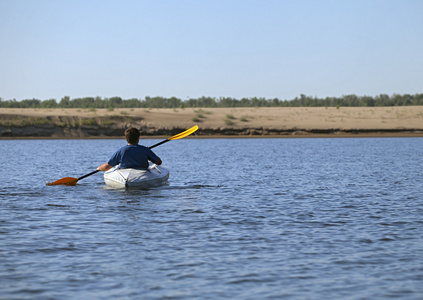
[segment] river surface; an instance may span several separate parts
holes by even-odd
[[[2,170],[0,179],[0,299],[387,299],[423,299],[423,138],[205,139],[184,139],[169,142],[153,149],[170,171],[169,185],[148,190],[106,189],[101,173],[97,173],[78,182],[77,186],[46,186],[45,182],[67,177],[79,177],[94,170],[119,147],[125,144],[123,140],[0,140],[0,149]],[[161,140],[142,140],[141,144],[152,145]]]

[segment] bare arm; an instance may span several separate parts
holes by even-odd
[[[105,163],[101,165],[97,168],[97,170],[101,171],[105,171],[104,172],[109,170],[113,167],[107,163]]]

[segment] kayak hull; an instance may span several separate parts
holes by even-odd
[[[122,169],[118,166],[115,167],[104,173],[104,180],[106,185],[111,187],[118,188],[128,188],[147,189],[167,184],[169,176],[169,170],[162,166],[158,166],[154,164],[150,165],[148,170],[141,170],[129,168],[125,169]]]

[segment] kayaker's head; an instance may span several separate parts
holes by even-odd
[[[140,133],[138,129],[131,127],[125,131],[125,138],[128,143],[129,144],[133,145],[137,145],[139,142]]]

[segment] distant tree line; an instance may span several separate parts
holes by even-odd
[[[123,99],[119,97],[106,98],[96,97],[90,97],[70,99],[70,96],[65,96],[58,102],[54,99],[45,100],[33,99],[27,99],[20,101],[14,100],[4,100],[0,97],[0,107],[5,108],[175,108],[226,107],[342,107],[362,107],[385,106],[400,106],[423,105],[423,94],[417,94],[413,95],[407,94],[402,95],[396,94],[390,96],[386,94],[381,94],[375,97],[369,96],[345,95],[341,97],[332,97],[320,98],[302,95],[291,100],[281,100],[277,98],[269,99],[257,97],[237,99],[229,97],[203,97],[184,100],[174,97],[169,98],[163,97],[145,97],[145,99]]]

